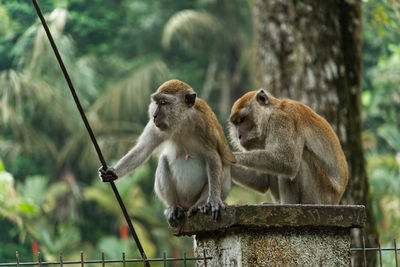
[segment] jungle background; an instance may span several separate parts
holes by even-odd
[[[116,0],[110,1],[90,0],[39,0],[40,4],[97,138],[108,163],[112,165],[134,145],[146,122],[149,96],[164,81],[173,77],[187,82],[210,104],[225,129],[231,105],[243,93],[257,88],[255,41],[252,10],[254,2],[238,0]],[[31,2],[24,0],[0,0],[0,258],[2,262],[15,261],[15,251],[19,251],[23,259],[30,261],[39,250],[47,261],[56,259],[61,251],[66,259],[77,259],[81,250],[89,258],[98,258],[103,250],[107,258],[120,258],[123,250],[130,257],[139,257],[121,213],[109,185],[100,182],[97,173],[100,164],[85,129]],[[400,237],[400,0],[371,0],[362,2],[363,33],[363,89],[361,98],[363,127],[362,140],[367,167],[370,195],[377,228],[384,246],[392,246],[393,238]],[[116,183],[149,257],[161,256],[163,252],[174,256],[191,251],[192,242],[190,238],[177,238],[172,235],[163,214],[163,206],[153,192],[154,174],[157,163],[153,156],[145,165]],[[269,202],[269,197],[234,185],[228,199],[228,204]],[[384,254],[384,262],[390,264],[395,258]]]

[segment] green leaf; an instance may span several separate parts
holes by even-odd
[[[362,94],[361,101],[363,106],[365,107],[369,107],[371,105],[372,95],[370,91],[363,91]]]
[[[5,170],[5,168],[2,160],[0,158],[0,172],[4,172]]]
[[[18,186],[17,188],[19,193],[23,196],[28,199],[31,199],[35,204],[39,206],[43,204],[46,198],[47,187],[48,185],[48,180],[46,177],[37,175],[38,176],[33,176],[29,177],[25,180],[24,184]]]
[[[10,191],[10,187],[13,187],[14,182],[14,178],[13,177],[10,173],[6,172],[0,172],[0,196],[4,196],[5,199],[7,199]]]
[[[36,214],[37,212],[37,208],[32,204],[28,202],[22,202],[18,204],[18,206],[21,212],[25,213],[26,214]]]

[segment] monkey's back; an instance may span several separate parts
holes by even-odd
[[[325,170],[331,185],[335,190],[339,192],[346,187],[348,180],[348,171],[347,162],[339,140],[331,125],[322,117],[305,104],[295,101],[286,99],[281,101],[281,108],[287,112],[293,114],[297,117],[296,121],[301,122],[296,125],[300,133],[304,134],[305,140],[305,149],[312,153],[315,158],[314,162],[318,161],[321,165]]]
[[[221,125],[220,124],[215,114],[204,100],[197,98],[194,108],[201,114],[201,117],[197,123],[201,124],[198,128],[199,131],[203,131],[204,140],[205,144],[217,149],[220,155],[223,162],[230,164],[235,163],[235,157],[231,151]]]

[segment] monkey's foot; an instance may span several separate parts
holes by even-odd
[[[214,220],[218,220],[220,216],[220,212],[221,210],[225,210],[227,205],[226,203],[219,199],[219,200],[208,199],[207,203],[205,205],[207,206],[207,210],[210,209],[211,209],[212,216]]]
[[[179,225],[184,218],[185,216],[185,214],[184,209],[178,206],[170,206],[169,208],[164,211],[164,213],[167,218],[168,223],[173,227],[175,227]]]
[[[188,216],[190,217],[197,213],[199,210],[202,213],[207,213],[208,209],[206,206],[206,202],[202,203],[196,205],[196,204],[191,207],[188,211]]]

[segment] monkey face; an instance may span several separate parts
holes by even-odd
[[[184,121],[185,113],[189,107],[193,106],[195,102],[196,96],[195,92],[189,92],[181,94],[165,93],[157,92],[151,96],[151,102],[149,108],[149,112],[150,120],[151,118],[158,129],[165,131],[172,128],[176,128]]]
[[[253,91],[246,94],[236,101],[232,108],[229,124],[230,128],[230,136],[232,141],[237,148],[248,150],[263,148],[265,137],[264,125],[270,116],[270,112],[273,107],[270,96],[262,89],[258,91]]]
[[[170,118],[169,118],[171,114],[171,107],[175,104],[176,100],[174,97],[164,94],[156,94],[158,93],[151,95],[151,102],[149,108],[149,115],[150,119],[154,122],[155,126],[161,130],[167,130],[170,126]]]
[[[234,117],[231,117],[230,124],[230,135],[233,142],[246,150],[254,149],[258,142],[257,126],[254,121],[252,114],[247,110],[249,109],[245,109]]]

